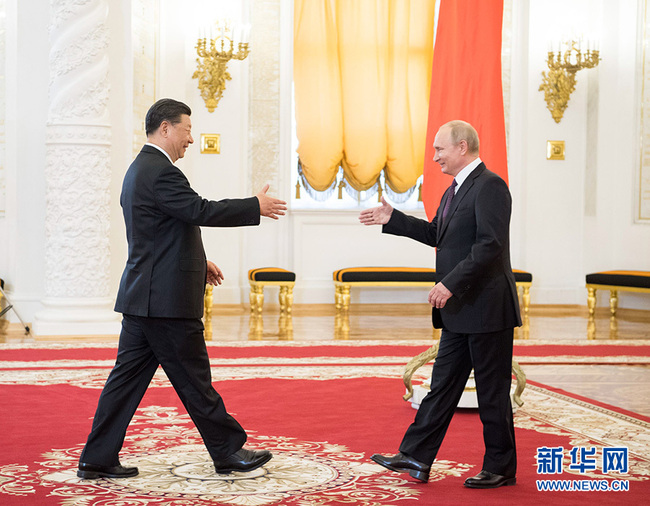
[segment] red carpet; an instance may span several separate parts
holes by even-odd
[[[377,341],[335,341],[324,343],[315,343],[294,341],[236,342],[208,342],[208,348],[213,351],[210,355],[216,359],[223,359],[223,364],[232,365],[232,359],[241,359],[263,357],[289,359],[330,356],[344,358],[348,360],[355,357],[361,358],[365,361],[374,357],[381,357],[383,363],[386,357],[400,357],[395,363],[403,364],[403,358],[410,358],[425,350],[436,341],[408,341],[397,344],[388,344]],[[614,343],[610,341],[595,341],[548,342],[515,340],[514,357],[521,363],[593,363],[597,364],[630,363],[650,364],[650,344],[644,340],[619,341]],[[114,360],[117,343],[113,346],[104,344],[85,345],[81,348],[72,348],[66,345],[36,343],[31,345],[15,344],[3,344],[1,350],[1,360],[26,361],[71,360]]]
[[[530,385],[523,394],[525,405],[516,414],[519,466],[516,486],[490,490],[471,490],[461,486],[465,478],[479,472],[483,452],[480,421],[475,410],[456,413],[427,485],[414,482],[407,475],[389,472],[369,461],[371,453],[394,453],[415,412],[402,398],[400,357],[410,357],[426,349],[426,345],[371,345],[355,343],[309,345],[297,343],[253,345],[231,344],[209,346],[215,386],[225,399],[227,407],[250,433],[249,446],[270,448],[276,457],[255,475],[218,478],[210,468],[209,456],[163,373],[158,374],[128,432],[121,462],[139,466],[140,476],[124,480],[79,481],[74,473],[78,456],[87,435],[99,392],[115,356],[115,346],[68,346],[36,345],[26,349],[11,345],[0,346],[0,391],[3,409],[0,418],[0,504],[86,506],[159,504],[168,506],[209,505],[309,505],[510,504],[643,504],[650,488],[650,420],[540,385]],[[603,447],[628,447],[629,471],[624,474],[569,470],[569,449],[576,447],[595,447],[601,456]],[[541,479],[567,480],[590,484],[626,480],[630,489],[625,492],[538,492],[536,482]],[[557,475],[537,475],[537,449],[564,447],[564,473]],[[635,355],[630,345],[620,355],[643,356],[647,349]],[[605,348],[588,346],[592,358]],[[534,346],[525,345],[526,355],[534,356]]]

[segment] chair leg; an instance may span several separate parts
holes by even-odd
[[[255,297],[255,312],[257,316],[261,317],[263,312],[264,298],[264,293],[262,285],[257,285],[254,287]]]
[[[595,313],[596,301],[596,289],[591,287],[588,287],[588,305],[589,317],[591,318],[593,317]]]
[[[205,340],[212,340],[212,320],[213,298],[213,285],[207,284],[205,289],[204,300],[204,336]]]
[[[595,312],[596,302],[596,289],[592,287],[588,287],[588,313],[587,336],[587,340],[592,340],[596,338]]]
[[[281,309],[279,323],[279,327],[280,339],[287,340],[293,339],[292,309],[293,301],[293,286],[289,285],[280,286],[280,299]]]
[[[344,340],[349,339],[350,326],[349,319],[350,291],[350,285],[335,285],[335,301],[336,305],[335,322],[335,339],[342,339]]]
[[[344,312],[348,312],[349,311],[350,303],[350,285],[343,285],[341,288],[341,305]]]
[[[341,310],[342,308],[342,287],[339,285],[335,285],[335,306],[337,315]]]
[[[610,307],[611,317],[616,317],[616,315],[618,304],[618,290],[610,290]]]
[[[529,321],[530,295],[530,286],[526,285],[521,286],[522,292],[521,297],[522,319],[522,325],[521,330],[522,336],[520,336],[519,328],[515,328],[515,338],[520,339],[528,339],[530,326]]]
[[[528,286],[523,286],[523,292],[522,299],[523,303],[524,315],[527,316],[529,312],[530,300],[530,287]]]
[[[256,305],[257,299],[256,294],[255,287],[256,286],[251,283],[250,288],[249,298],[250,306],[250,311],[251,315],[255,314],[256,312]]]
[[[287,286],[286,289],[286,312],[288,316],[292,316],[293,296],[293,286]]]
[[[286,313],[287,303],[287,287],[283,285],[282,284],[279,288],[279,297],[280,311],[281,315]]]
[[[292,311],[293,299],[293,287],[289,285],[281,285],[279,294],[280,310],[281,313],[285,313],[291,315]]]

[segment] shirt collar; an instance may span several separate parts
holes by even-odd
[[[457,193],[460,187],[470,174],[475,169],[483,162],[478,156],[474,161],[471,162],[460,171],[455,177],[457,184],[455,191]]]
[[[148,142],[144,144],[147,146],[150,146],[155,148],[162,152],[169,160],[171,164],[172,163],[173,165],[173,162],[169,154],[161,147],[155,144]]]

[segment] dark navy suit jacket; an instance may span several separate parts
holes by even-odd
[[[454,294],[442,309],[434,308],[432,314],[434,326],[458,333],[483,333],[494,332],[521,325],[521,321],[516,286],[510,260],[509,228],[511,212],[511,196],[506,184],[498,175],[488,170],[482,162],[465,180],[454,197],[444,224],[442,218],[443,205],[451,188],[444,194],[436,214],[431,222],[407,215],[397,210],[393,211],[390,221],[381,230],[386,233],[408,237],[437,248],[436,259],[436,278]]]
[[[258,225],[260,221],[259,200],[255,197],[240,199],[227,199],[216,202],[203,199],[191,188],[185,175],[158,149],[145,145],[125,174],[120,200],[125,220],[128,245],[128,260],[122,276],[115,306],[115,311],[136,316],[182,318],[202,318],[207,271],[206,259],[199,226],[225,227],[251,225]]]

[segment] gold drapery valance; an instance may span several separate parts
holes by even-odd
[[[394,193],[404,193],[413,188],[423,169],[433,46],[435,0],[294,0],[294,86],[299,163],[304,181],[316,192],[333,191],[340,168],[348,185],[358,192],[368,190],[376,185],[383,169],[386,187]]]

